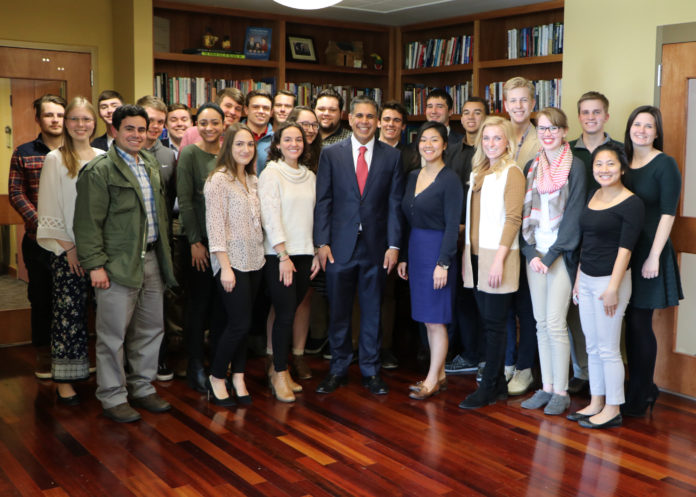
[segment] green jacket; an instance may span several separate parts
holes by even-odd
[[[77,181],[77,195],[73,225],[78,258],[83,268],[88,271],[102,266],[106,269],[109,279],[127,287],[136,288],[142,287],[147,234],[147,219],[143,195],[137,179],[129,167],[119,156],[114,146],[107,153],[96,157],[82,169]],[[159,172],[160,166],[151,154],[141,152],[154,194],[159,230],[156,251],[163,281],[168,286],[175,286],[168,234],[168,221],[163,183]]]

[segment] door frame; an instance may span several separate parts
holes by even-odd
[[[661,74],[663,45],[668,44],[691,42],[696,41],[696,22],[657,26],[656,45],[654,91],[654,106],[660,108],[661,86]]]

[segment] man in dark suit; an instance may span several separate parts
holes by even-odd
[[[91,143],[93,147],[108,151],[114,139],[112,132],[112,116],[116,109],[123,105],[124,100],[120,93],[114,90],[103,90],[98,97],[98,103],[97,107],[100,117],[103,121],[106,127],[106,133],[94,139]]]
[[[379,375],[380,331],[380,304],[385,276],[396,266],[402,234],[400,207],[404,184],[399,151],[375,139],[378,111],[376,103],[368,97],[358,97],[352,100],[349,121],[353,131],[351,137],[323,150],[321,155],[317,178],[317,196],[314,225],[314,240],[322,266],[326,272],[326,283],[330,306],[329,338],[332,356],[329,375],[318,385],[317,393],[330,393],[347,381],[347,372],[353,356],[350,328],[353,300],[357,289],[361,311],[361,327],[359,341],[359,363],[364,385],[374,394],[386,394],[389,388]]]

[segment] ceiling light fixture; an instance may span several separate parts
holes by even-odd
[[[343,0],[274,0],[275,2],[288,7],[296,9],[305,10],[315,10],[324,8],[332,6],[338,4]]]

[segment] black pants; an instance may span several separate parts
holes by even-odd
[[[220,336],[215,349],[211,372],[214,377],[222,379],[226,377],[227,367],[230,363],[232,373],[243,373],[246,361],[246,341],[251,325],[254,302],[260,283],[263,269],[248,272],[244,272],[233,269],[236,281],[235,286],[231,292],[226,292],[220,282],[221,270],[216,274],[215,278],[220,296],[227,316],[225,327]]]
[[[279,372],[287,370],[287,359],[292,339],[294,318],[297,307],[302,301],[308,289],[313,256],[309,255],[292,256],[291,259],[296,269],[291,286],[285,286],[279,279],[279,260],[275,255],[266,256],[266,263],[264,269],[266,285],[270,295],[271,302],[275,310],[275,319],[272,330],[273,361],[275,370]]]
[[[485,359],[486,363],[483,373],[481,387],[493,389],[502,381],[504,382],[504,364],[507,333],[506,327],[508,314],[512,300],[513,293],[501,294],[495,294],[483,292],[475,289],[474,294],[485,331],[486,339]],[[474,277],[474,287],[477,287],[478,263],[478,257],[472,254],[472,269]]]
[[[626,405],[642,405],[651,392],[657,353],[657,343],[652,326],[653,309],[642,309],[629,305],[626,311],[626,328],[625,339],[627,362],[629,377],[626,392]]]
[[[52,294],[53,290],[50,252],[40,247],[36,241],[25,234],[22,243],[22,252],[25,265],[27,269],[29,278],[28,289],[28,298],[31,304],[31,312],[32,344],[36,347],[50,346],[50,331],[52,311]]]
[[[536,321],[534,317],[530,292],[526,272],[526,259],[522,255],[521,260],[519,290],[512,294],[511,308],[508,314],[506,358],[505,365],[516,365],[519,370],[531,368],[534,364],[538,348],[536,336]],[[519,347],[517,337],[517,322],[519,321]]]

